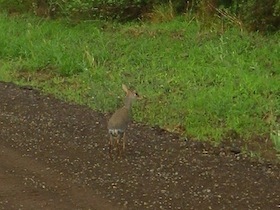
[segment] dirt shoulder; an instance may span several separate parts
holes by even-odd
[[[7,209],[279,209],[280,201],[280,164],[253,161],[238,154],[223,151],[206,144],[189,141],[181,141],[179,137],[156,128],[133,124],[128,131],[128,144],[125,158],[112,160],[108,156],[106,146],[107,135],[106,128],[106,121],[107,117],[86,107],[67,103],[50,96],[46,96],[37,91],[27,87],[22,88],[9,83],[0,83],[0,124],[1,128],[0,143],[0,209]]]

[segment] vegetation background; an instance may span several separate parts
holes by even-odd
[[[140,122],[158,125],[173,132],[177,132],[188,138],[212,141],[215,145],[225,141],[242,148],[245,151],[253,151],[252,155],[261,155],[268,151],[279,156],[280,144],[280,86],[280,38],[280,0],[193,0],[187,1],[169,0],[0,0],[1,13],[0,18],[0,79],[35,86],[47,92],[51,92],[64,99],[87,105],[104,112],[112,111],[119,105],[123,94],[120,87],[122,82],[134,87],[146,98],[135,106],[135,119]]]
[[[125,21],[138,19],[143,17],[156,16],[156,18],[160,18],[159,12],[162,16],[166,17],[170,11],[164,11],[168,5],[172,7],[172,13],[177,15],[188,12],[198,15],[204,21],[209,20],[209,17],[218,16],[222,16],[230,20],[245,24],[247,29],[257,31],[275,31],[279,30],[280,0],[192,0],[66,0],[1,0],[0,3],[2,9],[6,10],[10,13],[21,13],[30,12],[40,16],[55,18],[60,17],[65,17],[78,20],[93,19],[111,19]]]

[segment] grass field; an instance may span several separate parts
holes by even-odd
[[[29,84],[54,94],[61,98],[90,106],[94,109],[105,112],[112,111],[120,105],[123,94],[121,87],[122,82],[136,89],[145,98],[135,105],[134,117],[136,121],[155,125],[199,139],[218,142],[229,133],[234,132],[243,138],[248,139],[254,136],[272,135],[275,142],[279,145],[279,136],[274,135],[280,113],[280,33],[269,36],[262,36],[256,33],[248,33],[234,27],[228,28],[224,33],[215,28],[202,29],[198,21],[184,17],[180,17],[169,22],[155,24],[147,23],[131,23],[121,24],[96,21],[91,21],[78,24],[72,24],[62,20],[44,20],[28,16],[12,17],[2,14],[0,18],[0,80],[11,81],[21,84]]]

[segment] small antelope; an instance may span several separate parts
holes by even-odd
[[[111,117],[108,122],[108,131],[110,136],[109,143],[109,152],[111,158],[112,156],[112,149],[116,149],[119,155],[124,152],[126,140],[125,133],[129,123],[131,120],[131,106],[133,101],[140,98],[136,91],[129,90],[126,86],[126,85],[122,84],[122,89],[126,92],[126,96],[124,100],[124,106],[116,110],[114,114]]]

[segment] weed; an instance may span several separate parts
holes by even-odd
[[[174,7],[172,3],[172,1],[167,2],[169,3],[164,3],[155,5],[152,11],[152,12],[149,13],[144,15],[144,18],[149,20],[149,21],[153,23],[157,23],[169,21],[173,20],[175,18],[175,14]]]
[[[37,86],[48,92],[52,92],[61,97],[88,105],[97,110],[106,111],[114,110],[118,103],[116,98],[121,97],[123,93],[118,86],[123,83],[133,86],[145,97],[142,103],[136,105],[135,114],[135,120],[159,125],[164,128],[201,139],[214,139],[219,142],[223,135],[232,129],[245,139],[253,135],[270,134],[270,124],[263,120],[269,111],[279,118],[279,105],[280,56],[279,33],[268,37],[243,32],[233,27],[221,34],[211,31],[200,33],[200,27],[198,23],[183,17],[174,18],[172,21],[155,24],[139,23],[130,23],[121,25],[116,23],[87,22],[76,25],[70,25],[62,20],[51,21],[38,19],[28,16],[10,18],[2,14],[0,18],[0,51],[1,79],[17,81],[21,84],[26,83]]]

